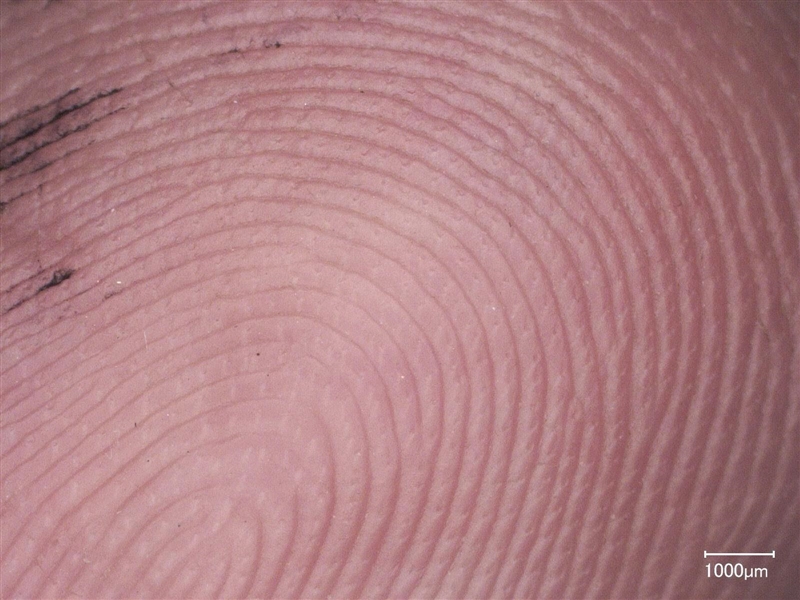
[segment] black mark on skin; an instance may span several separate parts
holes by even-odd
[[[20,299],[3,312],[4,315],[13,310],[39,294],[51,288],[59,285],[70,278],[75,273],[74,269],[66,268],[68,269],[59,269],[54,272],[50,280],[39,287],[35,291]],[[8,289],[7,292],[16,287],[16,285]],[[41,269],[37,274],[37,275],[41,273]]]
[[[0,151],[36,133],[48,125],[54,123],[65,116],[103,98],[119,93],[122,89],[116,88],[96,95],[88,100],[76,103],[61,109],[54,108],[56,105],[71,95],[78,92],[81,88],[74,88],[55,100],[41,106],[37,106],[6,122],[0,124],[0,130],[3,130],[14,122],[39,111],[45,112],[44,109],[56,110],[54,114],[41,116],[37,123],[30,124],[17,134],[9,141],[4,140],[5,136],[0,133]]]
[[[94,144],[96,140],[91,140],[85,145],[75,150],[71,150],[63,154],[58,160],[63,160],[73,154],[78,150],[84,149]],[[32,174],[42,170],[52,165],[57,161],[49,160],[51,161],[46,161],[33,168],[28,174]],[[10,182],[22,177],[27,174],[22,174],[10,177],[6,181]],[[111,112],[108,116],[122,110],[121,108]]]
[[[34,106],[27,110],[0,123],[0,148],[5,147],[4,140],[4,130],[11,124],[22,120],[26,117],[32,114],[49,108],[58,112],[57,105],[70,96],[78,92],[81,88],[77,87],[71,89],[67,92],[56,98],[44,104]]]
[[[2,215],[9,204],[15,200],[19,197],[20,197],[24,194],[21,194],[7,201],[0,201],[0,215]]]
[[[80,88],[75,88],[57,99],[44,105],[35,107],[0,125],[0,172],[21,162],[38,151],[72,134],[86,129],[96,122],[121,110],[101,111],[100,117],[91,105],[100,100],[118,94],[123,88],[116,88],[101,92],[86,100],[71,103],[63,108],[59,108],[67,98],[78,92]],[[83,116],[78,112],[83,109],[88,109]],[[67,119],[70,115],[72,123]]]
[[[21,197],[33,191],[35,191],[32,189],[18,194],[6,201],[0,201],[0,214],[1,216],[4,212],[10,205]],[[40,184],[35,188],[37,191],[41,196],[42,190],[42,184]],[[8,178],[4,183],[12,181],[17,178]]]
[[[52,279],[37,289],[36,294],[41,292],[52,287],[59,285],[64,281],[68,279],[73,275],[74,271],[73,269],[59,269],[53,273]]]
[[[21,299],[12,305],[7,309],[3,311],[3,315],[4,315],[10,312],[20,306],[26,301],[30,299],[30,296],[25,298]]]
[[[27,278],[12,285],[4,290],[4,294],[9,294],[11,293],[20,286],[33,280],[37,278],[44,273],[44,269],[40,269],[31,276]]]

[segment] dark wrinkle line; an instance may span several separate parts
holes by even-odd
[[[212,54],[213,57],[219,57],[234,54],[242,55],[250,50],[257,49],[257,46],[252,46],[253,40],[251,37],[250,43],[251,45],[243,48],[237,45],[228,50]],[[273,48],[277,49],[282,47],[283,45],[280,41],[270,42],[263,40],[262,45],[264,49],[268,49]]]
[[[90,121],[83,123],[72,129],[57,134],[55,138],[50,139],[41,144],[36,146],[7,162],[0,161],[0,172],[5,170],[23,161],[41,149],[59,141],[70,135],[87,129],[92,125],[126,108],[123,106]],[[52,164],[52,162],[38,167],[32,172],[35,172]]]
[[[23,173],[8,177],[4,183],[9,183],[26,176],[31,175],[44,169],[59,161],[63,160],[78,151],[87,148],[96,142],[96,140],[91,140],[85,145],[69,151],[64,154],[59,158],[51,161],[47,161],[36,167],[29,172]],[[22,196],[35,190],[31,189],[16,196],[7,202],[8,204]],[[108,115],[109,116],[127,107],[120,107]],[[0,215],[2,212],[2,207],[0,207]]]
[[[39,269],[36,273],[10,286],[3,291],[4,294],[8,294],[10,293],[19,286],[27,282],[40,276],[44,271],[44,269]]]
[[[32,170],[30,173],[31,174],[38,172],[44,169],[53,164],[53,161],[46,161]]]
[[[71,277],[75,273],[74,269],[66,268],[68,269],[59,269],[54,272],[50,280],[39,287],[36,291],[29,295],[22,298],[1,313],[4,315],[10,312],[36,296],[46,290],[59,285]]]
[[[71,89],[67,92],[56,98],[44,104],[34,106],[0,123],[0,131],[10,124],[32,114],[54,105],[80,90],[80,87],[76,87]]]
[[[12,305],[10,307],[3,311],[2,315],[5,315],[17,308],[21,305],[28,300],[34,296],[28,296],[21,299]]]
[[[30,190],[20,193],[13,197],[8,200],[0,201],[0,215],[2,215],[8,207],[15,201],[34,190]],[[2,182],[2,185],[4,185],[16,178],[10,178]]]
[[[31,136],[69,114],[86,107],[98,100],[114,95],[122,91],[123,88],[113,88],[110,90],[101,92],[89,99],[72,105],[64,109],[59,110],[48,120],[32,126],[21,133],[14,138],[7,142],[0,142],[0,150],[3,150]],[[58,99],[40,108],[34,108],[19,117],[25,116],[48,107],[73,93],[72,90]],[[0,129],[4,128],[7,124],[2,124]],[[81,88],[74,88],[75,92]]]

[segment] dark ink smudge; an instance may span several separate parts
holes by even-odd
[[[34,295],[39,293],[45,290],[56,286],[60,284],[70,278],[74,272],[74,269],[59,269],[53,273],[51,280],[46,283],[39,288],[37,290]]]

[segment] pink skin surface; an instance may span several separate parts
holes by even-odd
[[[800,292],[798,122],[799,3],[188,3],[0,3],[0,408],[0,598],[796,598],[800,586],[798,308]],[[741,578],[708,576],[715,563],[742,564]],[[775,557],[704,558],[704,552],[775,552]]]

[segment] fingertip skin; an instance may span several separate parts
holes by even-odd
[[[798,3],[162,3],[2,2],[0,17],[0,597],[272,598],[793,598],[799,585],[797,340],[800,336]],[[773,552],[775,557],[708,557],[707,552]]]

